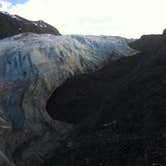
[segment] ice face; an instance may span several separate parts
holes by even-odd
[[[34,77],[39,72],[45,72],[50,69],[49,64],[54,68],[56,65],[56,68],[70,68],[70,70],[77,68],[79,70],[83,70],[90,65],[89,64],[95,65],[100,65],[100,63],[111,57],[111,53],[116,50],[125,56],[132,53],[133,51],[128,45],[126,39],[120,37],[104,36],[81,36],[79,35],[65,36],[41,35],[34,34],[30,33],[20,34],[16,36],[5,39],[0,41],[0,51],[1,65],[0,80],[4,79],[7,80],[30,79]]]

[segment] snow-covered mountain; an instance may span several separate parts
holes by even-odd
[[[15,35],[20,33],[31,32],[41,34],[45,33],[48,34],[60,35],[60,34],[57,29],[41,20],[37,21],[31,21],[21,17],[17,15],[12,15],[6,12],[1,12],[0,10],[0,38],[4,38],[6,37]]]

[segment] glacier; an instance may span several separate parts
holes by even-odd
[[[50,70],[48,66],[45,66],[46,64],[51,63],[51,68],[58,68],[55,70],[60,70],[60,68],[64,68],[70,70],[71,73],[75,71],[80,69],[80,71],[85,70],[89,67],[100,66],[102,61],[103,62],[109,58],[113,58],[111,56],[112,52],[116,52],[121,54],[121,56],[127,56],[131,55],[136,52],[128,46],[128,40],[124,38],[120,37],[106,36],[82,36],[78,35],[66,36],[41,35],[34,34],[30,33],[25,33],[27,34],[22,34],[9,38],[0,41],[0,48],[1,52],[0,54],[1,62],[0,67],[4,70],[1,70],[0,76],[0,80],[24,80],[33,78],[37,74],[45,74],[45,70]],[[41,66],[43,67],[36,67]]]
[[[52,119],[48,114],[45,107],[48,99],[55,90],[58,87],[67,79],[73,76],[97,70],[101,68],[110,60],[116,60],[122,57],[135,55],[136,51],[128,46],[128,44],[131,40],[125,38],[114,36],[91,36],[71,35],[57,36],[46,34],[23,33],[18,35],[0,40],[0,130],[0,135],[7,135],[10,139],[5,140],[0,136],[0,148],[5,149],[7,143],[11,142],[12,138],[12,149],[16,148],[19,143],[26,140],[34,134],[41,134],[43,124],[48,124],[51,126],[57,126],[57,122]],[[21,130],[21,136],[19,135],[22,139],[18,141],[18,135],[11,134],[13,129],[16,130]]]
[[[24,100],[24,96],[28,95],[29,98],[34,100],[44,98],[43,101],[59,86],[68,78],[72,76],[90,71],[96,70],[100,68],[109,60],[114,60],[124,56],[128,56],[132,55],[136,53],[136,51],[130,48],[128,45],[129,40],[121,37],[107,36],[87,36],[75,35],[57,36],[46,34],[41,35],[30,33],[23,33],[15,36],[0,40],[0,84],[3,88],[3,85],[9,85],[6,87],[12,87],[7,91],[7,95],[4,94],[2,103],[4,108],[1,111],[8,120],[13,127],[20,128],[24,126],[24,118],[26,119],[25,113],[29,114],[30,110],[26,110],[24,107],[24,101],[26,98],[26,96]],[[35,88],[39,88],[37,91],[41,94],[37,97],[35,90]],[[35,115],[31,115],[32,119],[36,116],[36,112]],[[41,87],[37,87],[42,83]],[[37,120],[40,116],[38,114]],[[39,103],[36,105],[40,105]]]

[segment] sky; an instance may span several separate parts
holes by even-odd
[[[156,34],[161,33],[166,27],[166,0],[0,0],[0,10],[8,12],[11,14],[16,14],[31,20],[43,20],[54,26],[63,34],[68,34],[101,35],[111,35],[122,36],[130,38],[138,38],[144,34]]]

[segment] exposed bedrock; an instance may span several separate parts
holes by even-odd
[[[59,135],[65,131],[61,129],[71,129],[70,124],[68,127],[63,123],[55,121],[49,116],[46,110],[46,103],[49,97],[66,79],[79,74],[94,71],[100,68],[110,60],[116,60],[124,56],[129,56],[135,54],[135,50],[131,49],[128,45],[129,40],[121,37],[91,36],[68,36],[40,35],[29,33],[25,33],[9,38],[4,39],[0,41],[0,129],[0,146],[1,150],[10,154],[10,152],[14,152],[17,147],[24,142],[32,140],[32,137],[36,137],[40,138],[46,132],[48,132],[48,125],[56,128]],[[47,133],[43,139],[47,140]],[[38,147],[42,148],[43,144],[41,143]],[[34,147],[38,145],[36,144],[29,146]],[[46,147],[50,149],[51,145]],[[45,153],[49,149],[45,149]],[[28,159],[27,155],[24,159]]]

